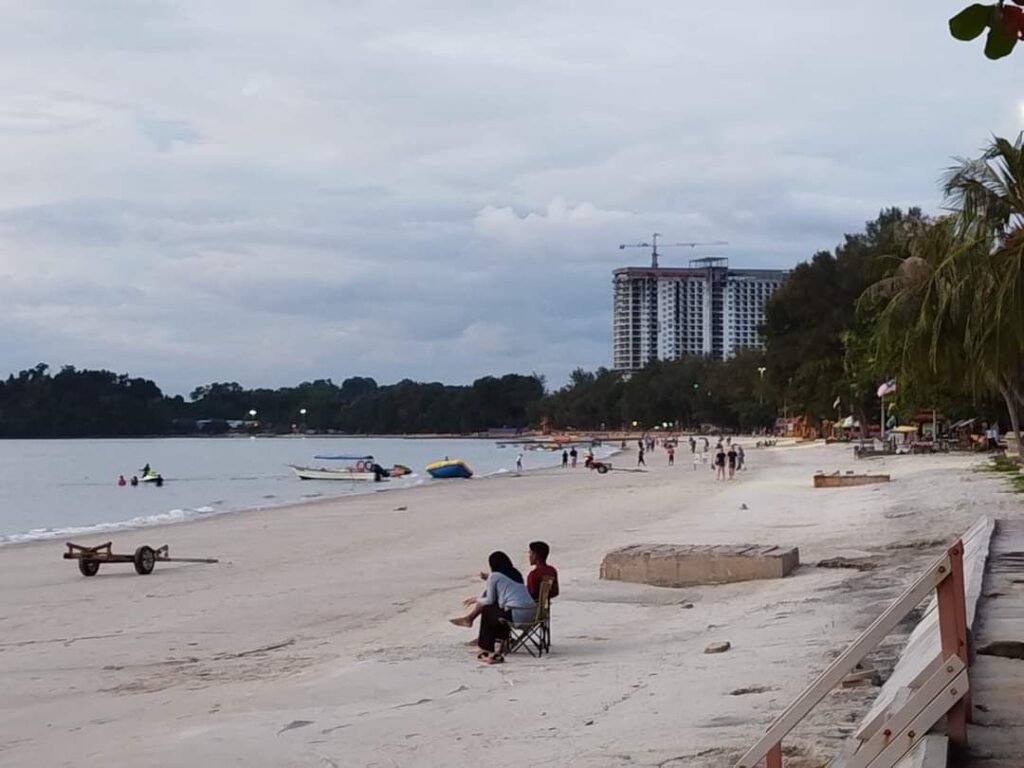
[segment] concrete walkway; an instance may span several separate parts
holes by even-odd
[[[978,612],[974,642],[976,658],[970,672],[974,723],[968,727],[969,757],[965,765],[981,768],[1021,768],[1024,764],[1024,520],[999,520],[992,541]]]

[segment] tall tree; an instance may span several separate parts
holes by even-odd
[[[910,236],[925,225],[920,209],[912,208],[905,213],[896,207],[881,211],[876,220],[867,223],[863,233],[846,235],[844,242],[833,253],[819,252],[808,262],[798,265],[768,301],[762,330],[767,346],[767,375],[792,406],[792,410],[817,420],[836,417],[835,399],[863,404],[869,378],[878,374],[866,357],[854,355],[847,345],[871,335],[872,316],[857,313],[857,301],[868,287],[891,272],[897,266],[891,255],[905,253]]]

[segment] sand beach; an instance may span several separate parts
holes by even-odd
[[[750,441],[746,469],[732,482],[718,482],[706,467],[694,472],[685,444],[671,469],[662,450],[649,455],[646,473],[549,470],[229,515],[184,525],[120,532],[113,539],[117,549],[168,543],[174,555],[219,557],[216,565],[159,564],[150,576],[137,576],[130,566],[104,566],[96,578],[83,578],[55,541],[0,548],[0,763],[4,766],[478,766],[727,766],[846,643],[857,635],[945,544],[982,514],[1019,519],[1022,506],[996,475],[977,471],[978,455],[904,456],[870,461],[870,470],[892,473],[893,483],[841,489],[813,489],[813,472],[859,469],[848,447],[818,443],[755,450]],[[476,575],[493,549],[505,549],[525,571],[527,543],[538,538],[549,541],[563,589],[553,608],[553,653],[539,660],[518,654],[495,666],[480,665],[465,644],[473,635],[446,622],[479,587]],[[599,580],[598,567],[607,550],[637,542],[795,545],[803,565],[786,579],[674,589]],[[821,765],[866,711],[876,688],[835,691],[789,741],[797,765]],[[895,660],[909,624],[872,658],[882,671]],[[863,569],[815,567],[816,562],[837,557],[854,558]],[[703,649],[716,640],[732,643],[727,653],[705,656]],[[628,452],[613,459],[617,467],[633,466]]]

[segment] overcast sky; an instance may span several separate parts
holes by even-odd
[[[387,384],[403,377],[461,383],[482,375],[537,371],[558,387],[572,368],[610,364],[611,269],[649,258],[616,246],[662,232],[667,240],[727,240],[732,266],[788,268],[856,231],[884,205],[939,207],[938,178],[952,156],[975,154],[992,132],[1011,136],[1022,128],[1024,52],[995,64],[984,59],[981,44],[952,41],[945,24],[968,0],[724,3],[660,0],[642,2],[412,2],[335,0],[242,1],[37,0],[5,4],[0,46],[0,376],[46,361],[152,377],[169,394],[216,380],[275,387],[317,378],[369,375]],[[666,250],[662,264],[684,264],[694,253]]]

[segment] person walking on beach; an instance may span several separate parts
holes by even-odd
[[[695,453],[696,445],[696,441],[694,437],[690,435],[689,439],[689,443],[691,451],[691,455]]]
[[[728,465],[728,475],[729,479],[733,479],[735,475],[737,464],[737,453],[734,446],[729,446],[729,449],[727,453]]]
[[[716,479],[721,480],[726,480],[726,471],[725,467],[726,461],[726,455],[720,444],[716,451],[714,465],[714,469],[716,473]]]
[[[744,469],[745,453],[743,448],[741,445],[737,444],[735,448],[737,455],[737,469],[740,470]]]
[[[574,445],[570,450],[569,454],[572,468],[576,468],[577,464],[578,454],[577,450]]]
[[[639,448],[638,453],[637,466],[646,466],[644,458],[645,454],[645,450],[642,444]]]
[[[703,453],[693,453],[693,471],[697,470],[698,466],[702,464],[704,455]]]
[[[569,461],[569,455],[567,451],[563,449],[562,456],[562,468],[567,468]]]
[[[673,445],[669,444],[665,447],[668,457],[668,466],[674,466],[674,456],[675,450]]]
[[[516,463],[516,472],[518,473],[522,472],[523,468],[523,455],[521,452],[517,454]]]

